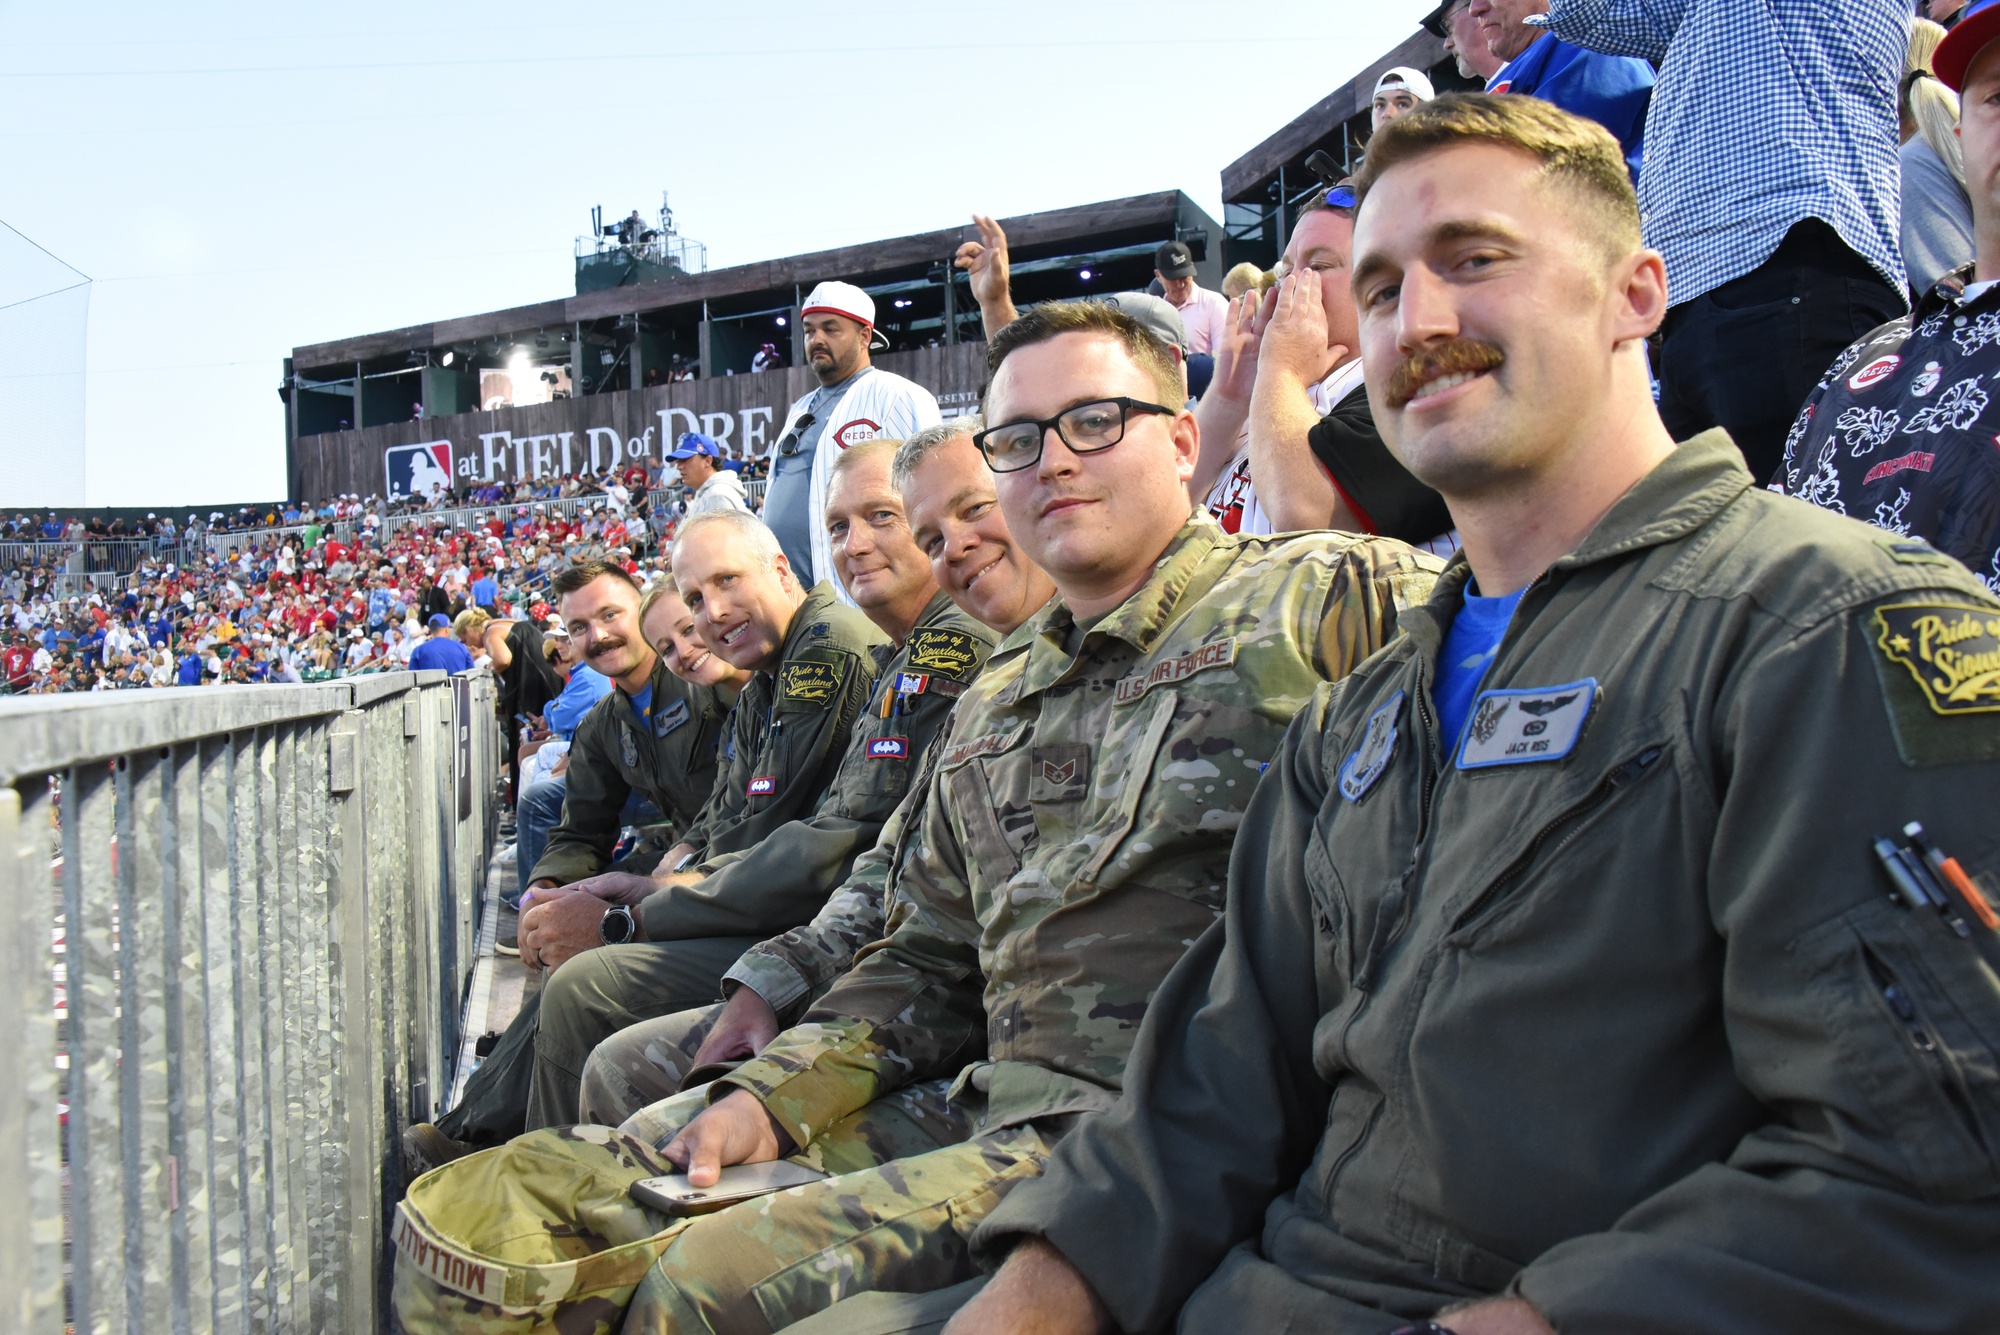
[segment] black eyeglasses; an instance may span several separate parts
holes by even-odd
[[[1006,473],[1032,467],[1041,459],[1047,431],[1053,427],[1069,449],[1079,455],[1103,451],[1122,441],[1128,414],[1133,411],[1174,416],[1181,410],[1123,396],[1076,405],[1050,419],[1031,419],[1003,424],[983,431],[972,437],[994,473]]]
[[[802,415],[791,430],[779,443],[778,452],[782,457],[791,457],[797,454],[801,446],[802,433],[816,421],[814,413],[809,412]]]

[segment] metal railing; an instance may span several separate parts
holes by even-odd
[[[406,1124],[434,1116],[450,1085],[499,750],[491,676],[407,672],[307,686],[219,687],[0,701],[0,890],[7,906],[0,1012],[0,1196],[0,1329],[32,1335],[84,1332],[375,1332],[387,1327],[385,1218],[403,1188],[397,1144]]]

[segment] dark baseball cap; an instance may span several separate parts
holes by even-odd
[[[1441,39],[1448,36],[1445,20],[1450,11],[1457,6],[1469,2],[1469,0],[1445,0],[1420,20],[1420,26]]]
[[[700,433],[688,432],[678,438],[676,450],[666,457],[671,461],[679,461],[702,455],[713,457],[720,457],[721,452],[716,442],[708,436]]]
[[[1155,257],[1155,267],[1161,278],[1176,279],[1192,277],[1196,274],[1195,262],[1187,245],[1179,241],[1169,241],[1158,248]]]

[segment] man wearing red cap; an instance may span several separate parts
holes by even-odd
[[[942,420],[933,394],[913,382],[870,365],[870,347],[887,347],[874,330],[875,308],[872,297],[854,285],[830,280],[815,286],[800,311],[806,359],[820,386],[791,405],[777,443],[762,515],[777,537],[790,566],[807,586],[830,577],[833,567],[829,539],[816,517],[824,513],[832,462],[838,452],[859,441],[876,438],[903,439]]]
[[[1916,296],[1914,311],[1869,331],[1836,358],[1799,413],[1786,442],[1784,463],[1773,488],[1911,539],[1918,539],[1959,560],[1991,588],[2000,591],[2000,452],[1994,448],[2000,413],[1988,389],[2000,365],[2000,201],[1995,195],[2000,153],[2000,0],[1973,0],[1931,58],[1938,78],[1962,96],[1961,140],[1972,212],[1976,258]]]

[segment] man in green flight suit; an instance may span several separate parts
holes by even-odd
[[[1990,1332],[2000,1307],[2000,939],[1984,894],[2000,861],[2000,601],[1930,545],[1763,491],[1722,431],[1674,444],[1651,397],[1645,342],[1667,310],[1667,274],[1641,240],[1639,212],[1617,143],[1601,128],[1529,97],[1442,98],[1383,127],[1360,176],[1353,279],[1372,403],[1390,449],[1446,500],[1465,545],[1400,639],[1303,712],[1244,819],[1226,915],[1167,981],[1146,1021],[1120,1107],[1061,1144],[1045,1178],[1009,1196],[972,1241],[1000,1270],[950,1333],[1305,1330],[1347,1335],[1650,1332],[1781,1335]]]
[[[1162,977],[1217,917],[1234,830],[1288,722],[1321,683],[1339,678],[1393,637],[1401,610],[1426,596],[1439,563],[1396,542],[1337,534],[1231,537],[1190,505],[1186,487],[1200,443],[1177,366],[1131,317],[1091,302],[1040,306],[993,340],[982,444],[1011,533],[1054,581],[1060,596],[1011,634],[960,703],[899,873],[895,927],[788,1031],[722,1081],[677,1098],[712,1101],[665,1149],[697,1187],[713,1183],[720,1167],[803,1152],[843,1175],[692,1221],[674,1240],[639,1289],[624,1326],[629,1333],[784,1325],[854,1291],[939,1289],[972,1275],[964,1236],[1013,1185],[1034,1176],[1061,1137],[1115,1103],[1133,1036]],[[940,1148],[884,1164],[877,1124],[944,1116]],[[912,1107],[897,1092],[957,1072],[946,1108]]]

